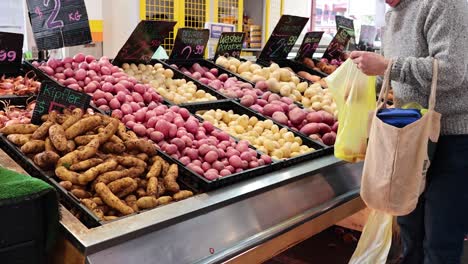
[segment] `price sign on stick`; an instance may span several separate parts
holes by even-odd
[[[45,50],[84,44],[92,42],[91,35],[86,8],[84,0],[27,0],[28,10],[34,36],[38,50]]]
[[[329,60],[336,59],[340,57],[348,43],[351,37],[348,32],[348,31],[342,28],[340,28],[335,36],[327,48],[322,58],[325,58]]]
[[[22,59],[22,51],[24,36],[21,34],[14,33],[0,32],[0,74],[7,73],[11,73],[18,72],[20,68]]]
[[[245,36],[245,32],[223,32],[220,37],[219,40],[215,54],[214,59],[215,59],[219,56],[232,57],[239,58],[242,49]]]
[[[320,31],[322,32],[308,32],[305,36],[298,52],[296,58],[296,60],[301,61],[305,58],[311,58],[318,47],[324,32]]]
[[[81,92],[76,91],[72,89],[62,86],[50,81],[46,81],[41,83],[41,88],[36,100],[36,105],[33,112],[32,121],[30,121],[34,124],[41,124],[41,116],[50,112],[54,110],[61,111],[66,108],[80,108],[86,110],[89,106],[91,98],[88,94]]]
[[[148,62],[150,61],[153,55],[164,40],[173,29],[176,23],[171,21],[151,21],[141,21],[134,30],[124,45],[119,51],[114,60],[117,64],[121,61],[126,60],[140,60]]]
[[[182,28],[178,30],[173,49],[170,55],[170,59],[176,59],[183,60],[181,59],[203,58],[208,41],[209,37],[209,29],[204,29]]]
[[[274,29],[271,35],[261,53],[259,58],[263,59],[276,58],[281,58],[285,59],[295,44],[302,31],[306,24],[309,19],[308,18],[288,15],[283,15]]]
[[[353,39],[355,36],[355,34],[354,23],[352,19],[346,18],[347,17],[337,15],[335,18],[336,25],[337,31],[341,28],[342,28],[348,31],[348,33]]]

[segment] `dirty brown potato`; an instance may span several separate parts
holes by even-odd
[[[33,154],[41,152],[45,150],[45,141],[41,140],[31,140],[23,145],[22,147],[21,145],[21,151],[25,154]]]

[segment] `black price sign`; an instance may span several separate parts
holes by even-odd
[[[184,59],[199,58],[203,58],[208,41],[209,37],[209,29],[204,29],[181,28],[179,29],[175,40],[173,49],[170,55],[170,59]]]
[[[298,52],[296,58],[296,60],[301,61],[305,58],[311,58],[318,47],[324,32],[322,31],[320,32],[308,32],[305,36]]]
[[[21,34],[14,33],[0,32],[0,73],[11,73],[18,72],[20,68],[22,59],[22,52],[24,36]]]
[[[70,108],[70,109],[79,108],[86,110],[89,106],[92,97],[85,93],[76,91],[72,89],[62,86],[50,81],[45,81],[41,83],[41,88],[36,100],[36,105],[33,112],[32,121],[30,121],[34,124],[41,124],[41,116],[50,112],[54,110],[62,112],[63,109]]]
[[[366,25],[362,25],[361,28],[359,42],[358,46],[360,50],[364,50],[373,49],[375,39],[377,35],[377,30],[374,26]]]
[[[341,55],[345,49],[351,37],[348,31],[342,28],[340,28],[335,36],[327,48],[322,58],[325,58],[329,60],[336,59],[338,59]]]
[[[87,13],[84,0],[27,0],[28,10],[36,43],[39,50],[57,49],[58,48],[86,44],[91,42],[91,35]]]
[[[245,32],[223,32],[220,37],[219,40],[215,54],[214,59],[215,59],[219,56],[232,57],[239,58],[242,49],[245,36]]]
[[[114,60],[114,62],[119,63],[119,61],[132,60],[144,61],[149,62],[156,51],[161,44],[169,35],[176,23],[177,22],[165,21],[148,21],[141,21],[133,31],[129,38],[120,50]]]
[[[353,38],[355,37],[355,33],[354,24],[353,20],[345,17],[343,16],[336,16],[335,19],[337,30],[337,31],[341,28],[342,28],[348,31],[348,35],[349,34],[351,38]]]
[[[309,19],[308,18],[288,15],[283,15],[274,29],[271,35],[261,53],[259,57],[263,59],[277,58],[281,58],[285,59],[295,44],[302,31]]]

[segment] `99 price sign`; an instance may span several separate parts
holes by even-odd
[[[0,72],[1,74],[5,73],[9,73],[18,72],[20,68],[21,64],[22,56],[22,51],[24,36],[21,34],[14,33],[0,32]]]

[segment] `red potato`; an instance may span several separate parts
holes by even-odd
[[[332,132],[327,133],[323,135],[321,139],[322,139],[323,143],[330,146],[335,144],[336,137],[336,133],[332,131]]]
[[[269,105],[265,105],[265,107],[263,109],[263,113],[268,116],[272,116],[274,112],[283,112],[283,108],[279,105],[271,104],[267,104]]]
[[[285,113],[281,112],[274,112],[272,116],[273,120],[274,120],[281,124],[286,125],[288,124],[288,118]]]
[[[306,135],[308,135],[315,134],[320,132],[320,125],[316,123],[310,123],[304,126],[300,129],[300,132]]]

